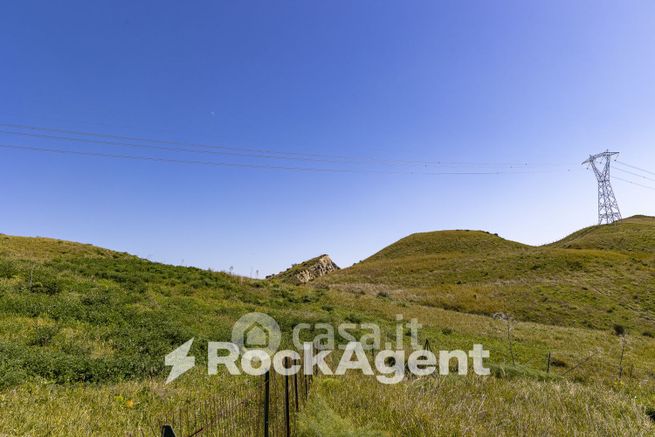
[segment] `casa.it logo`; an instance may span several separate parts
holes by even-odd
[[[252,349],[257,349],[266,351],[269,355],[273,355],[278,350],[281,340],[281,332],[278,323],[271,317],[265,313],[252,312],[243,316],[233,325],[231,338],[233,344],[237,345],[242,352]]]
[[[293,328],[291,339],[296,350],[278,350],[281,343],[281,333],[278,323],[271,317],[262,313],[253,312],[242,316],[232,327],[231,342],[207,342],[207,368],[209,376],[217,374],[219,366],[223,366],[232,375],[248,374],[254,376],[262,375],[271,370],[283,375],[293,375],[301,372],[305,375],[313,375],[317,372],[324,375],[343,375],[349,370],[358,370],[367,375],[375,375],[377,380],[384,384],[394,384],[403,380],[408,371],[416,376],[427,376],[437,372],[441,375],[448,375],[451,371],[451,361],[456,360],[458,376],[468,374],[470,357],[475,374],[485,376],[490,374],[490,369],[484,367],[483,360],[491,355],[481,344],[474,344],[470,351],[458,350],[440,350],[434,354],[428,347],[422,348],[418,341],[418,331],[422,326],[415,317],[405,324],[402,314],[396,315],[395,343],[387,341],[382,345],[382,330],[378,325],[370,323],[343,323],[336,327],[326,323],[307,324],[302,322]],[[195,357],[189,354],[194,341],[193,337],[165,357],[165,365],[172,368],[165,383],[170,383],[195,366]],[[335,369],[326,361],[336,349],[342,351]],[[312,333],[314,337],[309,341],[302,341],[301,337],[308,338]],[[371,351],[372,363],[365,351]],[[405,344],[407,336],[411,344]]]
[[[278,324],[273,318],[266,314],[257,312],[252,312],[245,315],[238,319],[233,326],[231,338],[233,346],[243,353],[251,349],[263,351],[269,355],[273,355],[279,347],[281,340],[281,332]],[[170,353],[165,356],[165,365],[172,368],[167,379],[166,384],[170,383],[195,366],[195,356],[189,356],[189,352],[194,340],[194,337]],[[216,345],[225,343],[219,342],[209,342],[210,350],[215,348]],[[231,352],[234,348],[230,347]]]

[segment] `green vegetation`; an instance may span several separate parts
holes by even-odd
[[[595,226],[586,228],[576,232],[558,242],[552,244],[553,247],[557,247],[579,249],[594,249],[609,250],[623,252],[632,252],[655,253],[655,232],[653,232],[653,228],[655,221],[654,217],[642,216],[634,216],[627,219],[604,226]]]
[[[521,320],[563,326],[578,326],[593,329],[609,329],[619,323],[633,332],[654,332],[655,326],[655,218],[638,216],[607,226],[587,228],[549,246],[533,247],[508,241],[494,235],[477,231],[449,231],[415,234],[405,238],[352,267],[318,279],[318,284],[345,291],[380,294],[424,305],[477,314],[491,315],[497,312],[509,313]]]
[[[316,384],[312,405],[306,411],[303,423],[303,434],[307,436],[379,436],[383,435],[418,436],[483,435],[505,436],[528,435],[621,435],[635,436],[646,435],[653,430],[648,418],[634,400],[629,397],[601,386],[585,386],[564,381],[554,382],[541,382],[525,378],[516,379],[463,377],[424,378],[397,385],[381,385],[371,378],[347,377],[341,378],[324,378]],[[346,428],[344,422],[354,433],[340,432]],[[338,431],[333,431],[336,422]]]
[[[376,322],[390,341],[395,333],[395,315],[401,312],[406,320],[415,316],[422,324],[421,341],[428,339],[434,349],[469,349],[473,343],[482,343],[491,353],[492,378],[425,378],[387,387],[362,376],[318,379],[310,401],[299,422],[305,435],[402,435],[495,433],[500,434],[583,434],[644,435],[655,432],[650,417],[655,409],[655,286],[654,218],[636,217],[611,226],[588,228],[549,246],[533,247],[511,242],[485,232],[457,231],[411,235],[351,268],[329,274],[303,287],[276,279],[257,281],[212,271],[164,265],[96,247],[42,238],[0,237],[0,435],[109,435],[150,428],[150,419],[214,393],[229,393],[241,379],[223,375],[209,378],[203,370],[207,340],[229,341],[233,322],[247,312],[260,311],[274,316],[287,336],[296,323]],[[165,385],[164,356],[191,337],[198,367],[170,385]],[[511,360],[507,339],[507,322],[489,316],[500,311],[513,315],[511,329],[514,365]],[[622,381],[618,381],[622,336],[626,337]],[[546,372],[548,352],[551,356],[550,374]]]
[[[206,340],[229,341],[233,322],[244,313],[257,310],[268,312],[278,319],[284,329],[290,330],[293,324],[303,320],[304,305],[317,300],[321,293],[313,290],[298,291],[286,285],[255,281],[200,269],[168,266],[89,246],[73,244],[55,240],[0,236],[0,370],[0,387],[7,387],[36,378],[57,383],[80,382],[112,382],[161,375],[164,368],[162,356],[193,336],[201,346]],[[206,352],[199,350],[197,354],[202,357]]]

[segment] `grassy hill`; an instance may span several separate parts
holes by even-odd
[[[468,254],[487,253],[498,251],[519,250],[528,246],[503,239],[494,234],[490,234],[483,231],[466,231],[447,231],[416,233],[404,238],[373,255],[368,260],[379,260],[447,254]]]
[[[583,229],[551,245],[553,247],[580,249],[592,249],[609,250],[622,252],[655,253],[655,217],[643,216],[632,217],[604,226],[594,226]]]
[[[335,289],[385,295],[395,299],[464,312],[489,315],[498,312],[510,313],[517,319],[561,326],[577,326],[595,329],[609,329],[616,324],[624,325],[634,332],[647,335],[655,332],[655,218],[639,216],[627,219],[611,225],[584,229],[554,244],[538,247],[533,247],[505,240],[497,236],[477,231],[447,231],[415,234],[400,240],[354,266],[321,278],[317,282]]]
[[[198,340],[230,340],[231,326],[242,314],[259,309],[275,315],[283,327],[289,330],[301,317],[292,313],[293,304],[303,302],[303,310],[320,295],[315,291],[293,293],[283,284],[248,280],[244,278],[194,268],[170,266],[152,262],[124,253],[115,252],[91,246],[50,239],[13,237],[1,235],[0,243],[0,388],[37,378],[58,383],[119,381],[160,375],[164,369],[162,356],[192,337]]]
[[[306,435],[381,435],[420,435],[420,431],[453,434],[490,429],[499,434],[557,432],[636,434],[654,431],[645,412],[655,409],[655,339],[644,334],[653,327],[653,252],[593,247],[559,247],[564,241],[546,247],[529,247],[482,232],[453,231],[444,233],[414,234],[351,268],[329,274],[306,286],[292,285],[277,279],[259,281],[201,269],[165,265],[97,247],[51,239],[0,236],[0,435],[118,435],[141,429],[150,417],[230,389],[239,380],[228,376],[209,377],[199,367],[168,386],[163,356],[193,336],[196,340],[191,351],[201,367],[205,361],[207,340],[229,341],[233,322],[246,312],[259,311],[272,315],[282,327],[287,343],[292,327],[301,322],[376,322],[387,339],[393,339],[396,313],[422,322],[421,340],[429,339],[436,349],[467,349],[477,341],[490,350],[494,376],[485,383],[454,377],[413,381],[388,387],[358,376],[321,380],[301,421]],[[621,352],[620,343],[610,328],[615,322],[628,326],[624,365],[630,375],[617,385],[617,365]],[[514,364],[508,349],[506,323],[488,316],[496,310],[511,312],[517,320],[512,326]],[[637,235],[653,231],[653,219],[635,217],[613,227],[620,229],[636,220],[645,226]],[[545,374],[545,358],[550,351],[555,361],[550,374]],[[516,408],[497,408],[508,399],[523,399]],[[459,393],[467,395],[449,406],[438,399],[453,399]],[[538,418],[531,409],[529,399],[542,406]],[[480,403],[475,399],[491,399],[495,405]],[[586,246],[600,238],[587,239]]]

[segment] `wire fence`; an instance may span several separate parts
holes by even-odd
[[[198,436],[202,437],[227,436],[261,436],[268,437],[285,436],[289,437],[297,434],[298,422],[298,415],[308,400],[313,376],[298,372],[293,375],[282,375],[273,370],[269,370],[263,375],[235,389],[230,393],[217,395],[177,408],[165,417],[152,418],[151,423],[134,434],[139,436],[186,437]],[[298,364],[302,367],[302,360],[287,360],[286,366]]]
[[[223,393],[177,408],[165,417],[152,418],[151,424],[130,435],[143,437],[150,436],[175,437],[210,436],[257,436],[272,437],[283,436],[290,437],[298,434],[298,415],[308,401],[314,375],[303,375],[303,363],[301,359],[293,360],[286,359],[284,368],[289,368],[294,365],[299,365],[301,370],[292,375],[283,375],[271,370],[234,388],[228,393]],[[589,366],[598,365],[599,351],[594,351],[571,365],[559,359],[557,352],[549,352],[544,357],[543,370],[547,373],[562,377],[573,376]],[[628,360],[622,360],[616,365],[604,362],[612,371],[616,370],[618,379],[648,378],[655,379],[655,369],[643,368]],[[433,348],[430,341],[426,338],[423,348],[432,352]],[[405,378],[415,379],[405,363]],[[375,360],[376,350],[370,350],[371,359]],[[331,354],[328,361],[331,368],[334,360]]]

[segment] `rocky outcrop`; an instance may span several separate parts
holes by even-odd
[[[306,261],[300,264],[294,265],[285,271],[277,275],[273,275],[272,277],[296,284],[304,284],[329,273],[340,269],[331,259],[328,255],[325,254]]]

